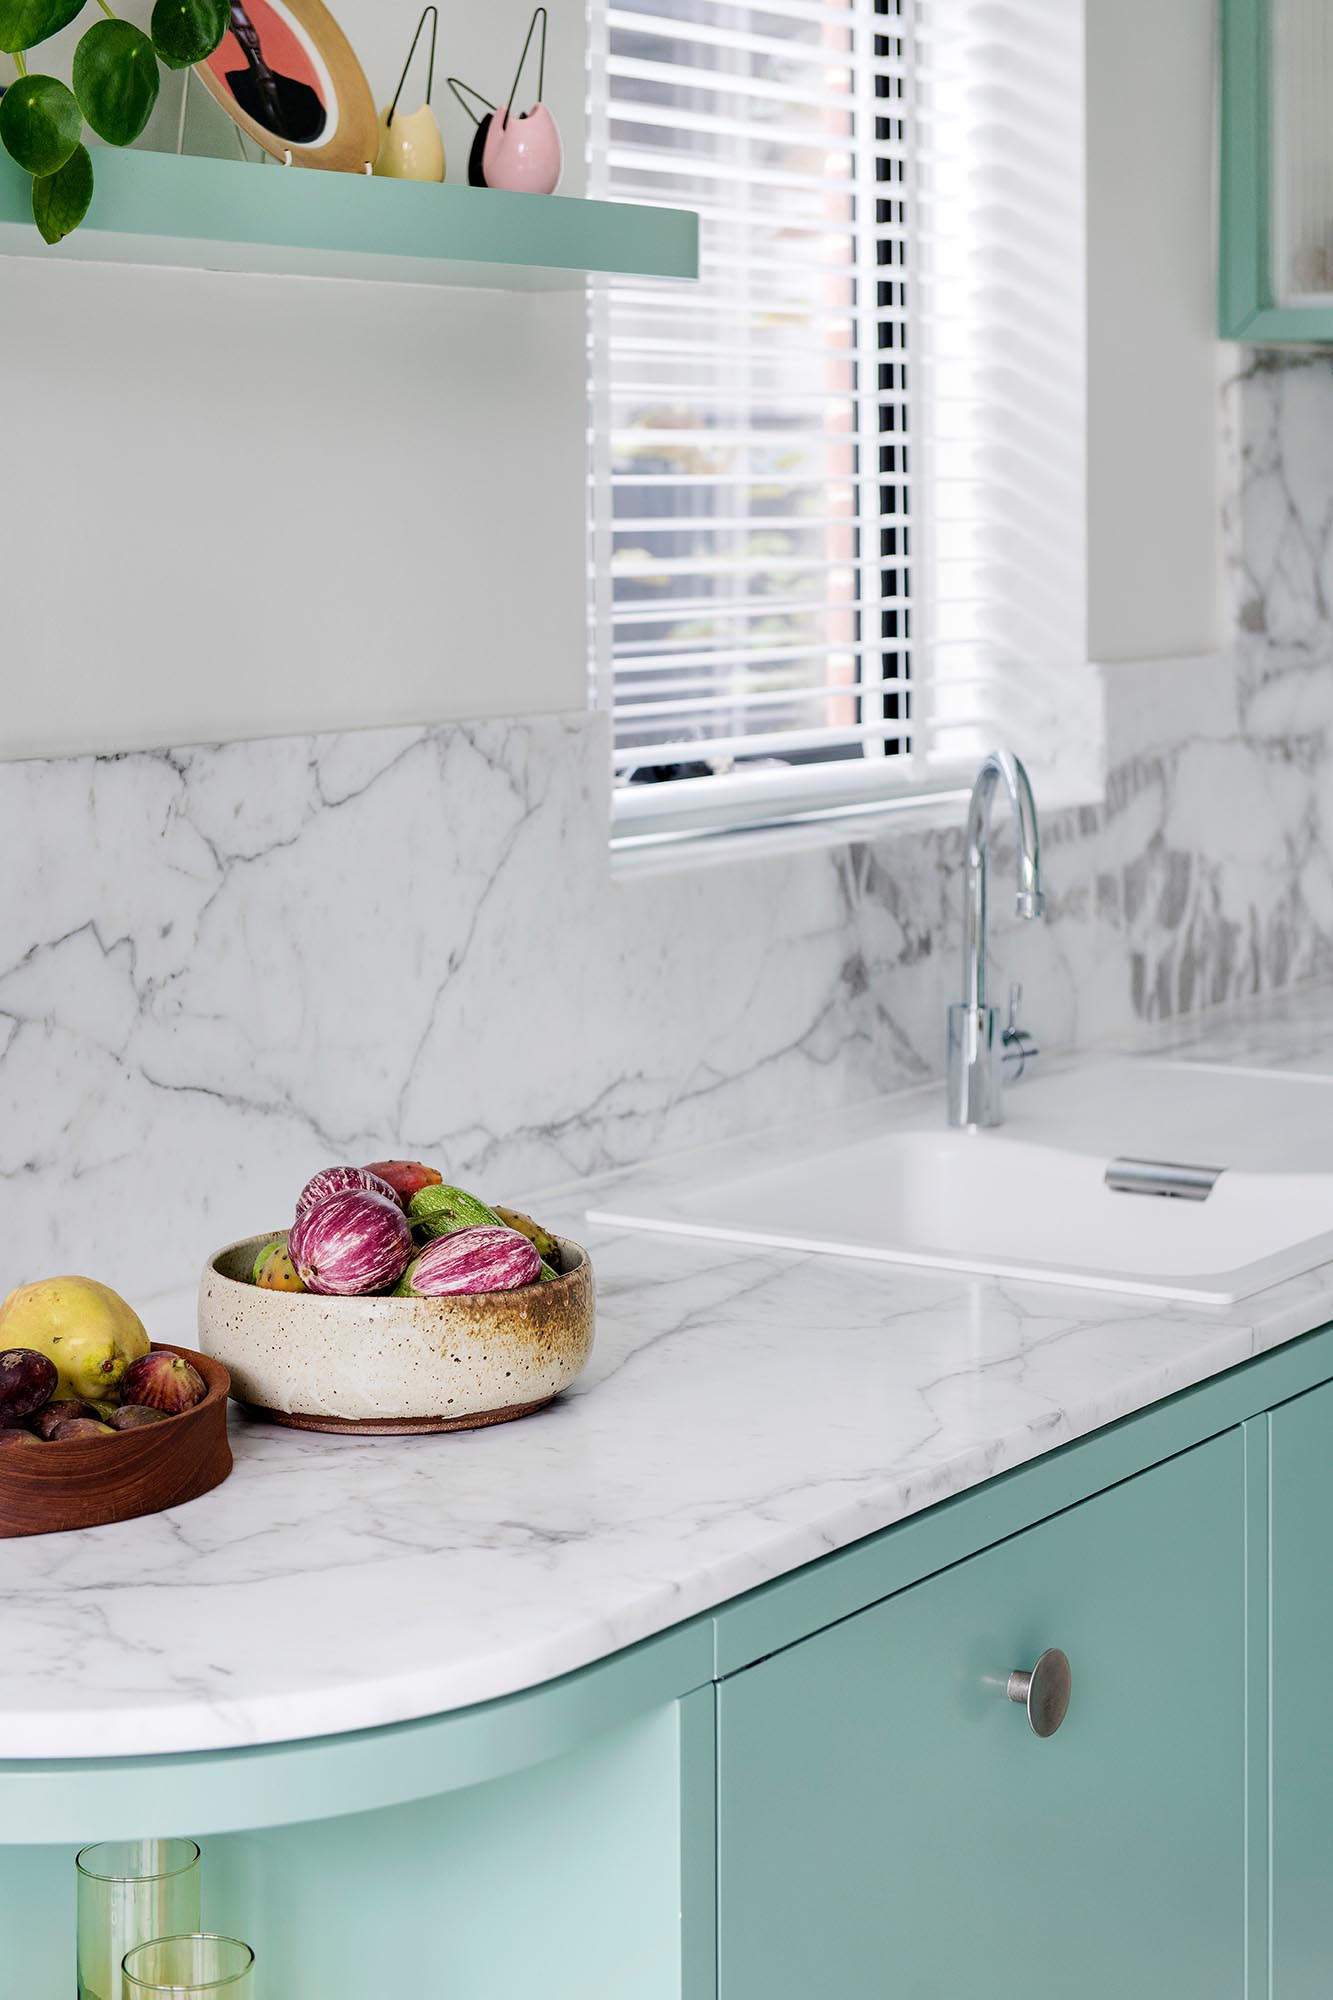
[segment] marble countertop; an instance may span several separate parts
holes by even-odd
[[[0,1544],[0,1709],[7,1757],[77,1757],[204,1750],[374,1727],[498,1697],[580,1667],[1333,1319],[1333,1264],[1228,1308],[1192,1307],[1041,1285],[998,1282],[585,1226],[583,1197],[562,1196],[542,1214],[592,1247],[601,1286],[597,1348],[583,1380],[544,1414],[493,1430],[400,1440],[305,1436],[235,1419],[236,1472],[222,1488],[186,1507],[126,1525]],[[1156,1035],[1151,1046],[1187,1060],[1333,1075],[1333,989],[1323,985]],[[157,1338],[193,1337],[193,1290],[163,1298],[147,1316]]]

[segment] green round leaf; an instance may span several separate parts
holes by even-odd
[[[80,143],[66,164],[57,172],[34,180],[32,199],[34,219],[41,234],[49,245],[58,242],[76,228],[86,215],[94,190],[94,172],[92,158],[87,148]]]
[[[82,120],[77,102],[67,87],[56,78],[33,74],[10,85],[0,102],[0,141],[20,167],[37,177],[55,173],[66,164],[81,141]]]
[[[11,53],[32,49],[73,21],[82,10],[87,0],[0,0],[0,51]]]
[[[73,60],[73,91],[91,128],[108,144],[129,145],[142,133],[158,95],[160,76],[152,44],[140,29],[121,19],[108,19],[95,24],[80,40]]]
[[[217,48],[227,30],[230,19],[229,0],[156,0],[151,19],[151,36],[157,55],[171,69],[182,69],[203,61]]]

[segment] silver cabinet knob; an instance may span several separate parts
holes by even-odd
[[[1041,1654],[1031,1671],[1014,1671],[1008,1677],[1007,1694],[1010,1701],[1025,1708],[1029,1725],[1035,1735],[1042,1739],[1053,1736],[1061,1726],[1068,1712],[1072,1689],[1072,1675],[1070,1663],[1064,1652],[1058,1649],[1048,1649]]]

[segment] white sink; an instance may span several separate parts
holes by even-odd
[[[651,1177],[590,1212],[593,1219],[688,1235],[1225,1305],[1333,1258],[1333,1082],[1223,1071],[1148,1059],[1097,1064],[1025,1083],[1008,1093],[1006,1126],[986,1133],[948,1130],[938,1090],[828,1123],[819,1134],[758,1150],[753,1140],[698,1156],[698,1179],[655,1186]],[[1111,1190],[1105,1169],[1118,1156],[1222,1170],[1206,1200],[1169,1199]]]

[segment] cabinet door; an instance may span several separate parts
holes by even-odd
[[[731,1678],[719,1692],[720,2000],[1096,2000],[1238,2000],[1243,1990],[1244,1585],[1242,1439],[1233,1431],[1050,1520]],[[1029,1669],[1045,1648],[1062,1648],[1072,1664],[1072,1700],[1059,1733],[1039,1740],[1006,1693],[1010,1670]]]
[[[1273,2000],[1326,2000],[1333,1985],[1333,1595],[1333,1387],[1323,1387],[1279,1408],[1271,1416],[1270,1632]]]

